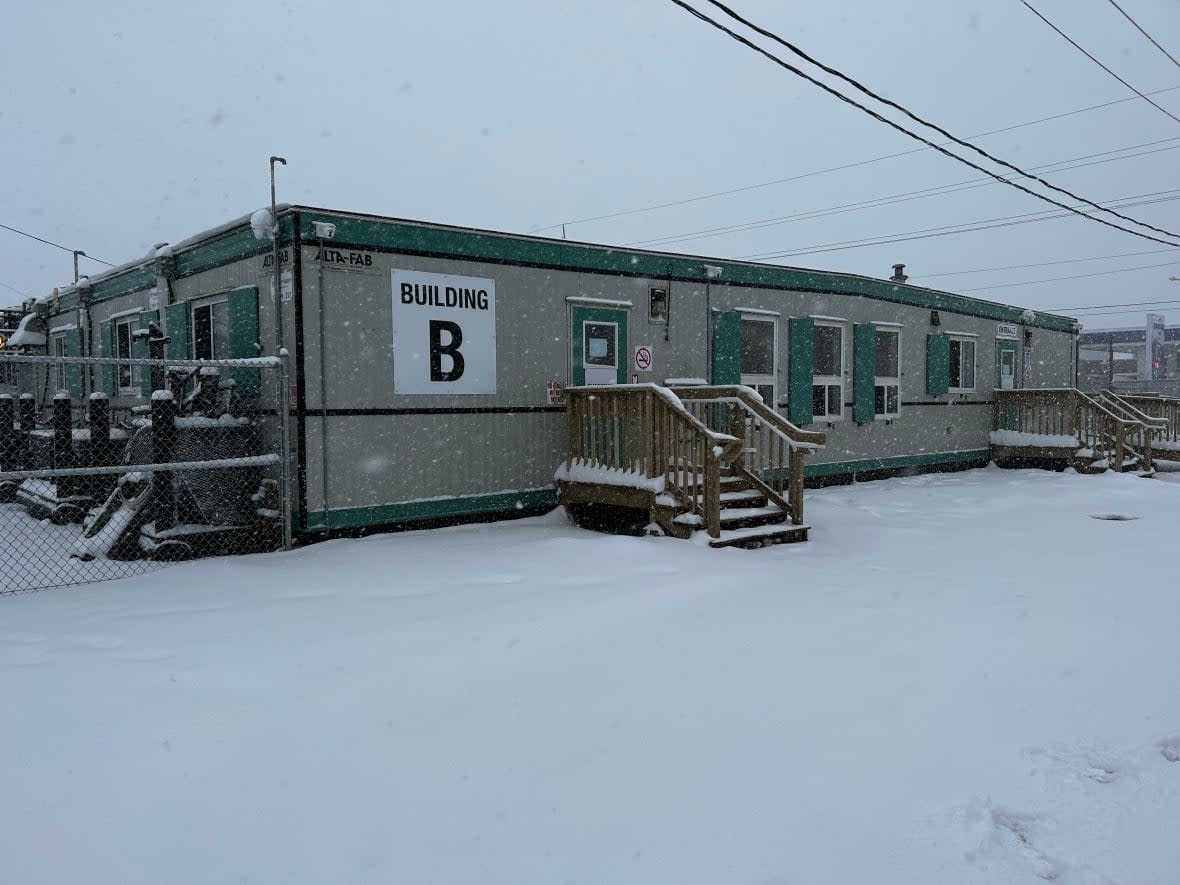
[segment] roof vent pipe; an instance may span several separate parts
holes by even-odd
[[[901,263],[893,264],[893,276],[889,279],[893,282],[898,283],[905,283],[909,277],[904,272],[905,265]]]

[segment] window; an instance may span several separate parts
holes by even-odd
[[[900,364],[900,330],[877,327],[875,331],[874,407],[875,416],[886,418],[895,417],[899,414],[900,398],[899,394]]]
[[[229,330],[228,301],[222,300],[217,302],[202,304],[193,308],[193,358],[198,359],[222,359],[229,358]]]
[[[666,324],[668,320],[668,289],[660,287],[649,287],[649,321],[654,324]]]
[[[777,323],[773,317],[757,317],[743,316],[741,320],[740,383],[756,390],[767,405],[773,408],[776,403],[776,351]]]
[[[949,343],[949,389],[953,391],[971,391],[975,390],[976,350],[976,344],[975,339],[951,337]]]
[[[116,322],[115,329],[114,355],[119,359],[131,360],[133,354],[132,346],[136,320],[131,319]],[[135,372],[129,363],[118,363],[117,368],[117,386],[122,393],[134,393],[138,392]]]
[[[53,369],[55,385],[55,390],[60,391],[65,391],[68,387],[67,368],[64,363],[56,362]],[[55,357],[67,357],[66,339],[64,334],[60,334],[53,337],[52,342],[52,352]]]
[[[583,353],[584,365],[588,367],[617,368],[616,350],[617,342],[617,326],[613,323],[606,323],[584,322],[583,327],[584,346]]]
[[[841,420],[843,413],[844,362],[843,325],[816,322],[814,329],[814,357],[812,386],[813,420]]]

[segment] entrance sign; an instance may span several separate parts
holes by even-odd
[[[638,345],[634,348],[633,357],[633,371],[638,372],[652,372],[653,356],[651,345]]]
[[[1005,340],[1018,340],[1020,336],[1020,330],[1018,325],[1010,323],[997,323],[995,338]]]
[[[393,269],[392,274],[392,309],[395,394],[493,394],[496,389],[495,281],[491,279]]]

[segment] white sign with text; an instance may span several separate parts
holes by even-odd
[[[496,392],[495,280],[490,279],[393,269],[392,274],[392,299],[394,370],[394,392],[408,394],[490,394]]]

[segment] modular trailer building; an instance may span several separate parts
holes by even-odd
[[[943,469],[987,463],[994,389],[1075,385],[1076,321],[888,279],[589,244],[298,206],[279,207],[277,251],[246,216],[61,291],[41,307],[49,355],[148,355],[135,330],[155,321],[169,335],[169,358],[236,358],[289,352],[295,532],[301,538],[437,519],[515,513],[555,504],[554,472],[568,453],[563,391],[567,385],[645,382],[746,383],[793,423],[828,433],[828,445],[807,463],[811,480],[901,470]],[[47,391],[62,383],[80,397],[91,387],[83,373],[71,366],[40,387]],[[113,406],[140,404],[149,392],[127,375]],[[235,381],[244,397],[261,394],[259,372],[245,369]],[[279,255],[279,297],[275,299],[274,251]]]

